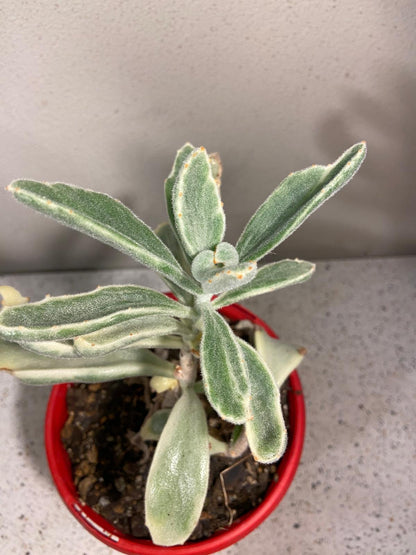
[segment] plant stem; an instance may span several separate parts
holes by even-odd
[[[185,385],[193,384],[196,380],[197,372],[197,361],[192,352],[182,349],[181,348],[180,355],[180,365],[176,367],[175,374],[175,378]]]

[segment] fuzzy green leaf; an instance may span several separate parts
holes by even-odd
[[[105,357],[68,359],[56,359],[27,351],[17,344],[0,340],[0,369],[9,372],[25,383],[36,385],[47,385],[71,382],[91,383],[117,380],[137,376],[156,376],[174,377],[174,365],[158,357],[146,349],[133,351],[125,350]]]
[[[154,455],[147,482],[145,497],[145,510],[146,524],[150,531],[153,542],[157,545],[169,546],[184,543],[193,531],[199,519],[207,492],[209,472],[208,432],[205,412],[199,399],[192,388],[186,388],[174,407],[163,430]]]
[[[206,150],[202,147],[193,151],[181,168],[172,193],[172,203],[175,220],[175,228],[183,246],[188,255],[193,257],[203,250],[214,248],[222,240],[225,230],[225,217],[217,185],[213,177],[209,160]]]
[[[270,336],[262,329],[256,329],[254,333],[254,340],[256,348],[258,352],[269,368],[279,389],[292,371],[296,369],[303,359],[307,351],[302,347],[297,347],[284,343],[279,339],[274,338]]]
[[[184,270],[188,273],[190,273],[190,265],[186,254],[182,248],[176,236],[175,232],[172,228],[168,222],[164,222],[155,229],[155,233],[162,241],[167,247],[174,256]]]
[[[171,280],[190,292],[198,293],[198,285],[182,270],[174,257],[162,242],[147,225],[134,215],[132,211],[119,202],[108,195],[61,183],[48,184],[26,180],[16,180],[8,186],[8,190],[12,192],[16,199],[36,210],[55,219],[61,223],[93,237],[119,250]]]
[[[190,274],[190,267],[188,259],[179,242],[174,231],[169,223],[166,222],[161,224],[155,229],[155,233],[169,249],[178,261],[186,273]],[[176,284],[166,278],[163,278],[165,282],[177,298],[188,306],[192,304],[193,296],[188,292]]]
[[[243,423],[246,419],[246,412],[249,393],[247,381],[247,372],[239,345],[233,332],[227,323],[219,314],[207,307],[202,307],[203,333],[200,348],[200,360],[206,395],[210,403],[222,418],[233,423]]]
[[[172,199],[173,189],[178,176],[181,169],[183,165],[188,157],[193,151],[195,147],[189,143],[185,143],[177,152],[171,172],[168,177],[165,181],[165,198],[166,202],[167,210],[172,228],[176,229],[175,228],[175,218],[173,212]]]
[[[284,453],[287,443],[287,433],[281,407],[279,390],[270,371],[255,349],[242,340],[238,339],[246,363],[250,390],[250,397],[248,409],[249,415],[246,424],[246,433],[249,445],[255,460],[267,464],[277,461]]]
[[[241,261],[259,260],[284,240],[300,226],[304,220],[308,217],[329,198],[344,186],[353,176],[359,168],[366,155],[366,146],[364,142],[354,145],[349,149],[330,166],[314,166],[294,173],[288,176],[266,200],[259,208],[251,218],[238,241],[236,248],[239,253]]]
[[[311,277],[315,269],[315,265],[307,261],[295,260],[283,260],[266,265],[258,269],[256,276],[247,284],[218,296],[211,304],[217,309],[251,297],[273,291],[282,288],[304,282]]]
[[[87,293],[48,298],[41,301],[15,307],[6,308],[0,312],[0,337],[10,340],[23,341],[62,340],[89,333],[105,327],[136,318],[141,315],[150,314],[163,314],[179,317],[185,317],[189,316],[190,309],[160,293],[148,288],[132,285],[102,287]]]
[[[165,315],[157,314],[158,315],[143,316],[130,320],[84,335],[78,337],[74,339],[74,347],[79,354],[85,357],[103,356],[116,350],[125,348],[142,339],[148,338],[154,340],[155,337],[170,334],[190,333],[181,322]]]

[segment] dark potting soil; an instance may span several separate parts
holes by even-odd
[[[148,378],[135,378],[100,384],[76,384],[69,388],[67,393],[68,419],[61,432],[61,438],[71,460],[73,477],[80,498],[122,532],[138,538],[151,538],[144,522],[144,497],[146,480],[157,443],[153,441],[143,441],[138,433],[149,411],[172,405],[173,392],[157,394],[150,389]],[[211,536],[219,529],[225,529],[235,520],[257,506],[263,499],[272,480],[276,479],[276,465],[263,465],[256,462],[248,450],[237,459],[219,455],[210,456],[210,475],[208,492],[199,523],[189,540],[200,540]],[[220,419],[201,395],[206,410],[210,435],[223,441],[229,441],[234,426]]]

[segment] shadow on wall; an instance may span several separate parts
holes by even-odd
[[[317,131],[317,142],[323,146],[331,159],[346,146],[362,139],[368,139],[368,155],[360,174],[365,186],[350,186],[346,208],[352,214],[357,213],[361,215],[362,225],[356,230],[365,234],[361,237],[353,235],[354,239],[369,244],[366,254],[375,255],[394,248],[395,240],[400,240],[405,247],[398,254],[416,254],[416,227],[414,223],[414,214],[416,203],[416,190],[414,180],[414,167],[416,155],[416,119],[414,115],[414,100],[416,96],[416,78],[404,71],[394,71],[390,69],[384,73],[389,76],[389,83],[396,83],[395,94],[387,104],[377,100],[377,91],[372,98],[366,96],[359,91],[348,90],[344,110],[329,115]],[[364,137],[353,137],[356,128],[363,130]],[[355,126],[349,126],[344,114],[349,113],[349,118]],[[375,246],[376,237],[384,243]]]
[[[383,74],[389,76],[389,82],[380,80],[379,88],[383,96],[378,97],[376,87],[374,96],[370,97],[351,87],[344,90],[341,109],[328,113],[316,130],[316,144],[325,151],[324,160],[333,161],[346,147],[366,138],[368,145],[368,155],[360,172],[348,186],[346,191],[337,195],[292,236],[278,248],[278,257],[322,258],[321,251],[327,253],[326,258],[352,257],[361,256],[408,255],[416,253],[416,227],[414,223],[414,214],[416,203],[416,189],[414,185],[414,161],[416,157],[416,120],[414,116],[414,99],[416,95],[416,78],[406,72],[387,68]],[[394,83],[394,88],[389,97],[388,93]]]

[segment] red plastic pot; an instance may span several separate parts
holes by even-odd
[[[45,440],[48,463],[57,488],[67,507],[82,525],[97,538],[114,549],[126,554],[155,555],[170,553],[177,555],[207,555],[226,548],[240,540],[263,522],[278,505],[292,482],[300,460],[303,445],[305,426],[305,409],[301,385],[297,372],[293,371],[290,377],[290,388],[288,395],[290,426],[288,447],[278,466],[278,480],[271,485],[262,503],[255,509],[234,522],[229,529],[220,531],[209,539],[185,544],[181,546],[167,547],[156,546],[149,540],[139,540],[118,531],[102,517],[80,500],[72,480],[70,461],[60,439],[60,432],[67,418],[66,394],[69,384],[53,386],[47,409],[45,427]],[[277,337],[275,333],[261,320],[254,314],[240,305],[232,305],[221,310],[222,314],[233,320],[247,319],[264,328],[270,336]]]

